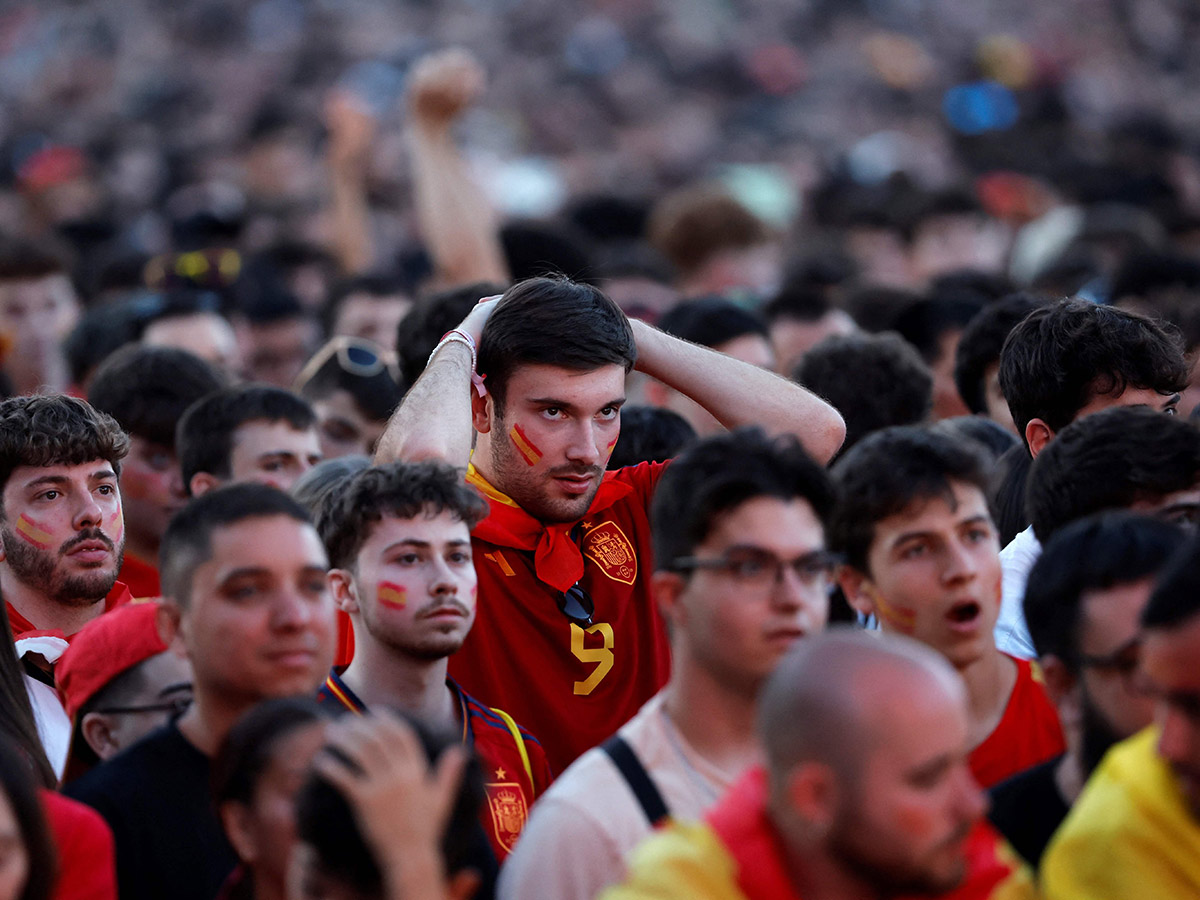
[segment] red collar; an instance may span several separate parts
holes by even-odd
[[[6,603],[8,617],[14,639],[38,636],[48,636],[59,637],[65,640],[70,637],[58,629],[38,629],[14,608],[10,603]],[[106,597],[104,613],[133,600],[132,594],[124,583],[117,581]]]
[[[517,503],[487,482],[472,465],[468,467],[467,481],[482,492],[490,505],[490,514],[473,530],[473,535],[487,542],[524,551],[533,551],[535,568],[539,580],[557,590],[566,591],[582,578],[584,565],[582,551],[569,534],[575,523],[543,523],[524,511]],[[584,518],[609,508],[633,492],[632,487],[622,481],[614,480],[611,472],[605,474],[595,497]]]

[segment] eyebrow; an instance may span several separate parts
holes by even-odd
[[[433,546],[432,542],[413,538],[404,538],[393,542],[385,547],[383,551],[385,554],[397,548],[408,546],[420,548],[429,548]],[[470,540],[453,540],[446,542],[451,547],[466,546],[470,544]]]
[[[166,686],[159,691],[159,697],[165,697],[172,694],[194,689],[191,681],[177,682]]]
[[[544,398],[531,398],[527,402],[532,405],[560,407],[566,409],[574,409],[578,406],[568,401],[557,399],[550,397]],[[622,407],[627,401],[627,397],[623,396],[618,399],[612,399],[602,404],[600,408],[612,406]]]
[[[1177,392],[1169,397],[1163,405],[1163,408],[1178,404],[1181,399],[1181,394]]]
[[[900,544],[912,539],[934,536],[935,532],[929,531],[913,531],[903,533],[893,540],[891,547],[899,546]],[[989,517],[985,514],[980,514],[956,523],[954,528],[980,523],[990,523]]]

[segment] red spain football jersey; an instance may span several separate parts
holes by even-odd
[[[1039,671],[1029,660],[1013,659],[1018,667],[1018,676],[1001,720],[989,736],[970,755],[969,762],[973,775],[982,787],[988,788],[1024,770],[1062,754],[1065,750],[1065,741],[1056,711],[1044,689]]]
[[[562,525],[548,530],[559,544],[547,543],[540,525],[471,469],[467,478],[487,496],[492,514],[473,531],[473,550],[479,585],[476,621],[462,648],[450,659],[450,673],[469,692],[510,712],[539,736],[554,772],[561,772],[579,755],[608,738],[668,681],[670,658],[665,626],[650,595],[649,581],[653,568],[648,510],[653,491],[666,464],[644,464],[607,473],[590,511],[576,526]],[[577,578],[592,598],[595,610],[591,627],[575,624],[559,608],[559,594]],[[577,568],[564,567],[565,575],[551,571],[552,556],[573,556]],[[546,581],[557,574],[557,587]]]
[[[532,803],[550,784],[552,777],[544,750],[536,738],[497,710],[487,708],[460,688],[452,679],[447,679],[447,685],[456,697],[463,744],[473,748],[481,763],[487,803],[481,811],[481,821],[498,861],[502,862],[512,850],[526,820]],[[365,705],[333,670],[318,693],[317,701],[334,703],[360,715],[367,710]]]

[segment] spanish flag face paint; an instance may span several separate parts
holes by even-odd
[[[514,424],[510,430],[509,437],[526,464],[531,467],[537,464],[541,459],[543,455],[539,448],[529,439],[525,432],[519,424]]]
[[[606,453],[608,457],[612,457],[611,456],[619,439],[619,435],[611,440],[607,445],[606,449]]]
[[[890,604],[878,591],[872,591],[872,598],[880,618],[898,631],[910,635],[915,629],[917,615],[915,610],[902,606]]]
[[[42,527],[24,514],[18,517],[15,528],[16,532],[26,541],[39,549],[48,549],[53,542],[53,536]]]
[[[123,511],[119,504],[116,509],[107,519],[107,531],[112,537],[113,543],[119,546],[123,538],[124,525],[123,524]]]
[[[381,606],[391,609],[403,609],[407,606],[406,587],[391,582],[380,582],[377,587],[377,600]]]

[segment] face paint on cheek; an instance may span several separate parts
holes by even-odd
[[[37,523],[23,514],[18,517],[15,530],[26,541],[39,549],[47,549],[53,542],[53,536]]]
[[[538,463],[542,457],[542,452],[532,443],[519,424],[514,424],[510,430],[509,435],[512,442],[527,465],[532,467]]]
[[[404,609],[407,603],[406,596],[406,587],[390,582],[380,582],[377,587],[377,598],[380,605],[392,609]]]
[[[107,520],[110,532],[112,534],[114,543],[119,544],[123,536],[123,511],[119,502],[116,509]]]
[[[916,622],[916,612],[909,608],[891,604],[877,591],[872,591],[872,596],[879,616],[897,630],[906,634],[910,634],[914,631]]]
[[[606,449],[607,456],[611,457],[615,447],[619,440],[619,435],[608,443]]]

